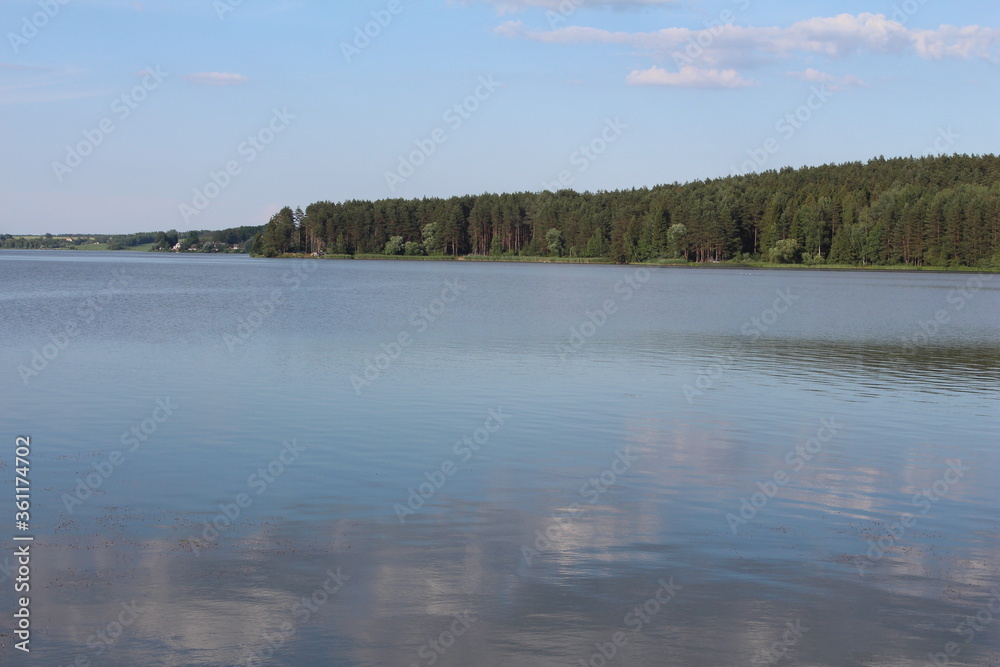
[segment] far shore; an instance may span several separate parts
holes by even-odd
[[[429,256],[421,255],[414,256],[373,254],[330,254],[286,253],[273,259],[369,260],[380,261],[412,261],[522,263],[630,266],[654,268],[760,270],[876,271],[955,273],[1000,273],[1000,267],[994,267],[887,265],[807,264],[786,264],[740,261],[692,262],[681,259],[669,259],[641,263],[619,264],[607,258],[553,257],[527,256],[522,257],[469,255],[464,256],[438,255]],[[111,251],[104,248],[81,247],[53,249],[9,249],[18,251],[57,250],[79,252],[137,252],[141,253],[198,255],[243,254],[239,253],[204,253],[194,252],[176,253],[133,248]]]
[[[349,255],[338,254],[318,255],[303,253],[286,253],[274,259],[298,258],[303,259],[401,261],[448,261],[510,263],[579,264],[663,268],[748,270],[752,269],[783,270],[865,271],[925,272],[948,273],[1000,273],[1000,267],[955,267],[896,265],[886,266],[872,265],[822,264],[780,264],[776,263],[721,261],[717,262],[690,262],[683,260],[671,260],[623,264],[617,263],[607,258],[580,258],[477,256],[416,256],[371,254]]]

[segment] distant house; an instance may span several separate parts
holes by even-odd
[[[179,252],[181,248],[181,243],[179,242],[174,245],[171,251],[178,252]]]

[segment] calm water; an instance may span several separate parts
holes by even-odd
[[[32,444],[32,653],[28,659],[12,648],[13,582],[4,568],[0,602],[5,614],[0,662],[47,665],[427,665],[919,665],[1000,664],[1000,456],[1000,276],[653,269],[629,267],[399,262],[254,260],[241,256],[0,252],[0,482],[12,490],[14,437],[28,433]],[[14,544],[6,535],[0,558],[11,564]]]

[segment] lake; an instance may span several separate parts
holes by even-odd
[[[834,272],[451,262],[268,260],[232,255],[0,251],[0,474],[13,515],[16,437],[30,435],[31,664],[61,665],[771,665],[979,665],[1000,663],[1000,402],[1000,277],[972,273]],[[9,630],[17,606],[15,541],[3,537],[0,602],[5,614],[0,662],[29,664]]]

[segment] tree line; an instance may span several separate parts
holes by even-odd
[[[151,251],[169,251],[175,249],[185,252],[195,250],[203,252],[249,252],[253,241],[263,230],[263,226],[242,226],[217,231],[197,230],[192,230],[182,234],[173,229],[165,232],[156,232],[149,242],[153,243]]]
[[[0,249],[72,249],[82,245],[106,245],[108,250],[126,250],[152,244],[151,251],[168,251],[178,247],[182,251],[195,250],[203,252],[249,252],[252,240],[263,230],[263,225],[238,227],[222,230],[193,230],[182,234],[175,230],[126,234],[92,234],[78,235],[70,234],[54,235],[49,233],[39,236],[17,236],[10,234],[0,234]]]
[[[352,255],[467,255],[604,258],[622,263],[664,260],[707,262],[734,260],[816,264],[1000,267],[1000,159],[993,154],[884,159],[775,171],[626,190],[577,193],[573,190],[471,195],[442,198],[323,201],[298,209],[283,208],[264,227],[246,226],[217,231],[163,232],[90,236],[88,241],[121,250],[152,243],[153,250],[249,251],[262,257],[293,253]],[[60,236],[18,237],[0,234],[0,248],[66,247],[75,244]]]
[[[449,198],[324,201],[309,205],[306,210],[285,208],[274,216],[253,243],[252,254],[274,257],[285,253],[348,254],[394,254],[604,257],[623,264],[675,257],[697,262],[756,260],[786,263],[937,266],[1000,266],[1000,160],[995,156],[951,156],[884,159],[776,171],[627,190],[578,193],[572,190],[458,196]]]

